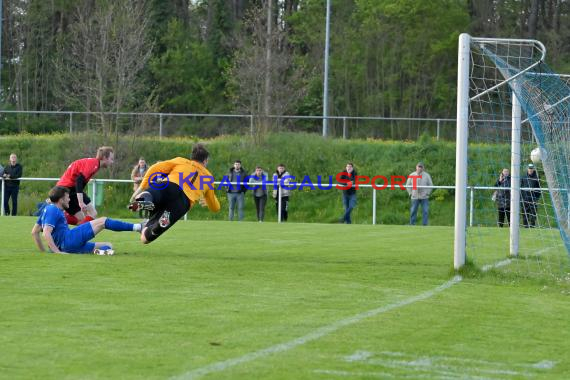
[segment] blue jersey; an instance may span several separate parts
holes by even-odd
[[[62,246],[65,240],[66,235],[69,230],[68,224],[63,213],[63,211],[53,204],[48,204],[42,211],[37,221],[37,225],[38,223],[44,230],[46,225],[53,227],[52,234],[54,242],[57,247],[61,249]]]

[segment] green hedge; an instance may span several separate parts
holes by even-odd
[[[424,135],[418,142],[324,139],[316,135],[297,133],[281,133],[268,136],[263,144],[255,144],[251,139],[237,136],[227,136],[205,141],[211,153],[209,167],[218,181],[226,173],[236,159],[241,159],[244,167],[251,173],[258,163],[271,173],[278,163],[284,163],[290,173],[300,179],[308,174],[316,185],[317,176],[334,176],[351,160],[354,164],[359,174],[372,176],[381,174],[385,176],[410,174],[418,161],[423,160],[436,185],[453,185],[455,180],[455,143],[437,142]],[[132,168],[139,156],[144,156],[149,164],[177,156],[188,156],[196,140],[184,138],[159,140],[150,138],[85,135],[66,135],[33,136],[24,134],[0,137],[0,156],[2,164],[6,164],[10,153],[17,152],[26,177],[59,177],[71,161],[83,157],[93,156],[98,145],[113,145],[116,150],[116,163],[113,168],[102,170],[96,177],[128,179]],[[300,222],[333,222],[338,220],[342,213],[341,195],[339,190],[315,191],[306,189],[293,192],[290,203],[290,220]],[[378,191],[377,216],[378,223],[391,224],[406,224],[409,217],[409,200],[406,191]],[[125,208],[133,188],[130,184],[106,184],[104,205],[98,208],[100,214],[118,217],[127,217],[131,215]],[[453,225],[453,190],[438,190],[433,195],[430,210],[430,224],[441,225]],[[20,215],[30,215],[35,209],[36,203],[43,200],[53,182],[24,182],[21,187],[20,198]],[[505,145],[480,145],[475,158],[487,163],[488,168],[480,168],[481,173],[498,171],[502,160],[509,157],[509,147]],[[359,190],[358,205],[353,214],[356,223],[372,223],[372,190]],[[198,207],[188,215],[194,219],[225,219],[227,215],[227,202],[224,192],[220,191],[218,195],[224,209],[218,214],[212,214]],[[246,220],[255,220],[255,207],[248,191],[246,205]],[[275,218],[274,203],[270,201],[266,212],[268,221]]]

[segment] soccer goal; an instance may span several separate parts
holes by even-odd
[[[454,267],[459,270],[468,260],[478,265],[490,265],[508,257],[518,259],[509,261],[509,267],[556,272],[567,264],[570,247],[570,211],[569,207],[570,169],[570,76],[556,74],[545,64],[546,50],[544,45],[537,40],[476,38],[463,33],[459,38],[458,69],[456,173]]]

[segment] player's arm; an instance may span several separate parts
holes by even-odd
[[[82,210],[87,206],[84,203],[83,196],[83,192],[85,187],[87,183],[86,179],[83,174],[80,173],[77,177],[75,183],[75,188],[76,190],[78,203]]]
[[[34,241],[40,252],[45,252],[45,250],[40,234],[42,230],[41,226],[40,225],[36,223],[33,228],[31,233]]]
[[[210,189],[207,189],[204,194],[204,198],[207,206],[210,211],[214,212],[218,212],[220,209],[220,205],[219,201],[216,196],[214,190]]]
[[[65,253],[61,251],[60,251],[58,247],[56,246],[52,236],[53,227],[49,225],[45,224],[43,228],[43,233],[44,239],[45,239],[49,249],[54,253]]]

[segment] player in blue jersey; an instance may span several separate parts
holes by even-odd
[[[39,250],[43,252],[45,251],[40,234],[43,230],[43,236],[47,244],[49,250],[54,253],[92,253],[100,255],[110,255],[114,254],[111,243],[105,242],[89,242],[98,233],[105,229],[116,231],[131,231],[140,232],[142,228],[142,224],[133,224],[102,217],[81,225],[73,229],[69,229],[63,210],[69,206],[70,199],[68,187],[56,186],[50,190],[49,197],[51,203],[43,209],[37,221],[32,230],[32,236]]]

